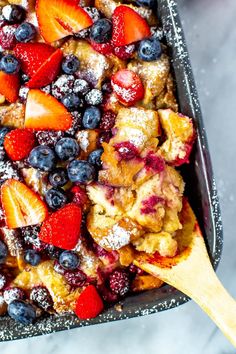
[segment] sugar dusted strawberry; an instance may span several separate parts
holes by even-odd
[[[151,35],[149,26],[144,18],[143,18],[134,10],[129,7],[124,5],[119,5],[114,11],[112,16],[113,30],[112,37],[112,41],[115,46],[124,46],[141,40],[150,36]]]
[[[47,44],[43,43],[18,43],[14,49],[14,53],[16,57],[20,60],[21,66],[22,71],[27,75],[31,77],[36,73],[39,69],[48,59],[54,52],[55,50],[53,47]]]
[[[59,73],[62,59],[63,59],[63,54],[61,50],[62,49],[57,49],[39,68],[35,74],[33,75],[29,81],[26,86],[30,88],[38,88],[43,87],[51,83],[56,77]]]
[[[52,96],[41,91],[36,89],[29,90],[29,92],[27,97],[25,115],[25,128],[33,129],[38,130],[60,130],[65,131],[71,127],[72,123],[72,118],[71,114],[67,110],[57,99]]]
[[[49,216],[49,217],[43,224],[40,231],[39,235],[39,239],[44,242],[55,246],[64,249],[69,250],[73,249],[76,245],[78,241],[80,234],[81,219],[82,215],[80,207],[73,203],[70,203],[60,209]]]
[[[20,85],[19,75],[17,74],[7,74],[2,71],[0,71],[0,94],[4,96],[10,103],[14,103],[18,98],[18,96]]]
[[[18,181],[13,179],[9,179],[2,185],[1,190],[1,195],[2,205],[4,212],[8,228],[13,228],[25,227],[31,225],[35,225],[43,222],[47,216],[47,208],[45,204],[38,195],[25,185]]]
[[[144,97],[144,88],[142,82],[140,78],[137,74],[132,71],[126,69],[122,69],[114,74],[111,79],[111,81],[112,87],[117,97],[121,103],[127,106],[131,106]]]
[[[63,38],[67,36],[78,32],[92,25],[93,21],[85,10],[79,6],[73,1],[69,0],[37,0],[36,7],[36,13],[39,25],[40,32],[45,41],[50,43]]]
[[[129,44],[131,45],[121,46],[116,46],[113,48],[113,52],[119,59],[123,60],[127,60],[134,56],[135,49],[135,45],[133,44]]]
[[[91,285],[89,285],[82,292],[77,300],[75,310],[76,315],[81,319],[89,319],[94,318],[100,314],[103,310],[104,307],[103,302],[95,286]]]
[[[111,43],[110,42],[104,43],[97,43],[93,41],[90,42],[92,43],[90,43],[93,49],[100,53],[104,55],[107,55],[112,54],[113,50],[113,47]]]
[[[14,161],[17,161],[27,157],[35,145],[36,140],[33,132],[27,129],[14,129],[7,134],[4,139],[4,147],[6,151],[9,158]]]

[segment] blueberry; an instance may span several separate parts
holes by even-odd
[[[58,209],[65,205],[67,201],[67,198],[65,192],[61,189],[52,188],[48,190],[45,195],[45,199],[48,205],[51,209]]]
[[[82,102],[82,101],[76,94],[72,93],[69,94],[64,96],[61,100],[61,101],[66,108],[70,111],[76,110],[77,109],[83,105]]]
[[[7,133],[11,131],[12,130],[8,127],[4,127],[0,128],[0,146],[2,146],[4,142],[4,139]]]
[[[59,264],[64,268],[67,270],[75,270],[79,265],[80,261],[77,254],[75,252],[71,251],[64,251],[60,254],[59,259]]]
[[[22,324],[27,325],[32,324],[36,319],[36,311],[34,307],[32,305],[21,300],[13,300],[8,306],[8,313],[10,317],[19,322]]]
[[[87,81],[83,79],[76,79],[74,83],[73,93],[74,92],[76,94],[83,96],[87,94],[90,90],[90,89],[89,85]]]
[[[28,42],[32,40],[36,35],[36,30],[32,23],[24,22],[16,29],[15,33],[15,37],[18,42]]]
[[[25,251],[24,258],[25,262],[33,266],[37,266],[40,262],[41,261],[41,257],[39,253],[35,250],[31,249],[29,249]]]
[[[111,39],[112,31],[112,24],[110,20],[103,18],[104,19],[99,19],[99,20],[95,22],[91,28],[90,36],[91,40],[95,41],[97,43],[103,43],[107,42]]]
[[[5,160],[7,156],[6,157],[6,153],[5,150],[3,146],[0,146],[0,161],[1,161]]]
[[[68,137],[67,137],[59,140],[56,144],[55,149],[56,153],[61,160],[67,160],[72,159],[78,156],[79,152],[79,146],[76,140],[72,138]]]
[[[35,147],[30,153],[28,160],[30,165],[33,167],[46,172],[53,170],[55,166],[56,162],[56,158],[55,154],[53,150],[47,146],[40,145],[40,146]]]
[[[101,119],[101,113],[99,109],[97,107],[91,106],[85,110],[82,120],[83,127],[87,129],[93,129],[97,128]]]
[[[5,20],[11,23],[18,23],[24,20],[25,16],[25,9],[22,7],[18,5],[7,5],[2,8],[2,14]]]
[[[146,7],[151,9],[155,8],[155,0],[136,0],[137,5],[138,5],[142,7]]]
[[[3,56],[0,61],[0,70],[8,74],[14,74],[18,72],[19,72],[20,68],[20,64],[16,57],[10,54],[6,54],[8,55]]]
[[[103,149],[101,148],[93,151],[92,151],[88,157],[88,162],[98,167],[101,167],[102,163],[101,158],[102,153],[103,155]]]
[[[71,182],[85,183],[89,183],[95,179],[96,175],[95,167],[93,165],[86,161],[82,160],[74,160],[68,164],[68,176]]]
[[[74,74],[79,68],[80,63],[78,59],[75,55],[69,55],[65,57],[62,62],[62,69],[65,74]]]
[[[50,184],[54,187],[61,187],[65,185],[68,181],[67,171],[65,169],[61,168],[56,168],[56,169],[52,171],[49,175],[49,180]]]
[[[162,54],[162,50],[160,42],[157,38],[152,38],[145,39],[140,42],[138,49],[138,55],[141,60],[149,62],[150,61],[154,61],[160,58],[161,54]]]
[[[8,250],[7,247],[4,242],[0,240],[0,264],[4,263],[5,260],[8,254]]]
[[[102,103],[103,99],[103,95],[101,91],[97,89],[93,89],[87,93],[85,97],[85,102],[86,100],[87,104],[92,105],[98,105]]]

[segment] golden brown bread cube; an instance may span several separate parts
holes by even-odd
[[[158,112],[160,117],[161,125],[164,131],[167,138],[160,148],[159,151],[161,155],[165,160],[167,162],[175,166],[178,166],[184,163],[188,162],[189,157],[195,137],[195,132],[192,120],[188,117],[178,113],[174,112],[169,109],[164,110],[159,110]]]
[[[169,74],[166,84],[166,86],[164,90],[156,97],[156,104],[155,102],[156,109],[167,109],[169,108],[176,112],[178,111],[178,107],[177,100],[176,100],[174,92],[175,90],[173,79],[171,74]]]
[[[24,126],[25,111],[25,107],[23,104],[19,103],[16,103],[5,106],[0,106],[0,121],[1,125],[8,126],[14,128],[23,128]]]
[[[40,171],[31,167],[27,168],[20,169],[25,182],[32,190],[41,195],[44,196],[48,189],[49,189],[50,185],[48,181],[48,173]]]
[[[78,39],[68,39],[61,48],[64,54],[73,54],[79,58],[80,64],[80,72],[85,75],[89,82],[98,88],[101,88],[102,81],[106,78],[112,75],[113,71],[115,72],[120,69],[125,67],[125,62],[119,59],[113,55],[107,57],[102,54],[95,51],[92,47],[87,41]]]
[[[138,292],[142,291],[149,290],[156,288],[158,288],[162,286],[164,282],[156,277],[155,277],[151,275],[136,275],[135,279],[132,282],[131,287],[134,292]]]
[[[146,62],[138,59],[131,60],[127,68],[133,71],[138,74],[141,79],[145,89],[145,93],[144,97],[142,101],[142,105],[146,106],[150,104],[156,97],[162,93],[166,86],[170,70],[170,64],[168,56],[166,54],[162,54],[161,58],[155,61],[150,62]]]

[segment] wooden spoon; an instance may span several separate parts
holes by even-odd
[[[136,255],[134,263],[136,265],[145,271],[157,277],[178,289],[193,299],[208,315],[216,324],[236,348],[236,302],[227,292],[217,277],[211,264],[201,232],[195,216],[188,202],[184,201],[183,213],[181,214],[183,229],[177,233],[178,244],[180,244],[180,254],[173,258],[163,257],[159,255],[149,255],[146,253],[140,253]]]

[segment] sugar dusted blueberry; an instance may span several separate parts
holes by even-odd
[[[50,294],[47,289],[46,287],[41,286],[37,286],[33,288],[30,293],[30,298],[34,303],[35,301],[36,305],[43,309],[45,311],[47,311],[51,309],[53,305],[53,301]]]
[[[101,157],[103,153],[103,149],[102,148],[92,151],[88,157],[88,162],[99,168],[103,165],[102,164]]]
[[[28,325],[33,323],[36,319],[36,311],[34,307],[32,305],[21,300],[13,300],[8,306],[8,313],[10,317],[24,325]]]
[[[92,105],[100,105],[102,103],[103,99],[103,95],[101,91],[97,89],[93,89],[87,93],[85,97],[85,100],[87,104]]]
[[[24,20],[25,16],[25,12],[24,8],[18,5],[7,5],[2,8],[2,13],[3,17],[7,22],[14,23],[18,23]]]
[[[82,120],[83,127],[87,129],[94,129],[98,127],[101,117],[101,111],[96,107],[92,106],[85,109],[84,114]]]
[[[1,239],[0,242],[0,264],[4,263],[8,254],[8,250],[6,245]]]
[[[33,40],[36,35],[36,30],[33,24],[32,24],[28,22],[24,22],[17,28],[15,32],[15,36],[18,42],[23,42],[25,43],[30,41]]]
[[[73,91],[74,93],[79,95],[82,96],[86,95],[89,92],[90,88],[90,87],[87,81],[83,79],[76,79],[74,83]]]
[[[64,73],[70,75],[75,73],[79,68],[80,63],[78,58],[74,55],[73,56],[72,54],[65,57],[62,62],[62,69]]]
[[[83,101],[75,94],[74,93],[70,93],[70,94],[64,96],[61,100],[61,101],[66,108],[70,111],[72,111],[82,107],[83,105]]]
[[[30,249],[25,251],[24,258],[25,262],[33,266],[37,266],[40,262],[41,261],[41,257],[39,253],[35,250]]]
[[[21,300],[25,298],[25,294],[23,290],[21,288],[17,287],[8,287],[10,288],[6,288],[3,293],[4,299],[4,301],[8,304],[15,300]]]

